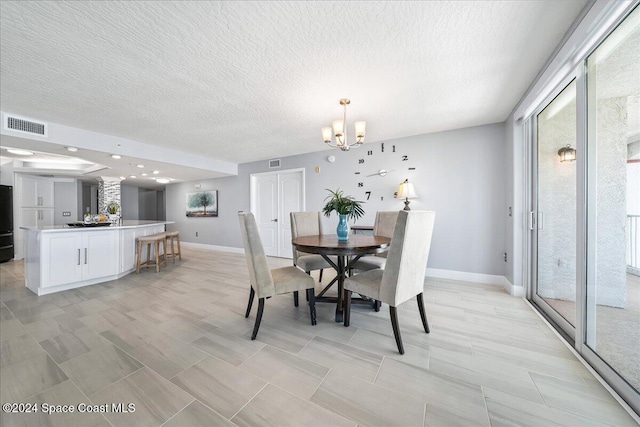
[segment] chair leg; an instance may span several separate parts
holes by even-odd
[[[429,333],[430,331],[425,311],[423,297],[423,293],[421,293],[416,296],[419,310],[422,321],[423,327],[425,331],[425,333]]]
[[[265,298],[260,298],[258,304],[258,310],[252,335],[251,340],[255,340],[256,337],[260,326],[262,315],[263,315]]]
[[[315,290],[313,289],[309,289],[308,288],[307,293],[309,300],[311,322],[312,326],[317,324],[316,312],[315,303]]]
[[[309,302],[309,294],[307,290],[306,295],[306,301]],[[311,275],[310,271],[307,271],[306,274]]]
[[[390,306],[390,310],[391,320],[393,330],[397,346],[400,354],[404,354],[404,350],[400,332],[397,315],[397,308]]]
[[[343,323],[345,327],[349,327],[350,323],[351,297],[352,291],[345,289],[344,292],[344,306]]]
[[[323,274],[323,269],[321,269],[319,275],[319,281],[321,284],[322,280]]]
[[[375,300],[374,304],[374,308],[375,312],[379,312],[381,308],[381,301],[377,300]]]
[[[253,302],[255,294],[253,287],[250,288],[250,294],[247,309],[245,314],[245,318],[247,318],[249,317]]]
[[[294,299],[294,303],[295,307],[298,307],[299,305],[299,296],[298,291],[294,291],[293,294]]]

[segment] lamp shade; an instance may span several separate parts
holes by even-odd
[[[334,133],[336,137],[342,137],[344,133],[343,131],[344,127],[344,121],[342,120],[334,120],[332,123]]]
[[[332,138],[332,128],[330,127],[323,127],[321,131],[322,131],[323,141],[326,143],[330,143]]]
[[[573,149],[569,144],[559,150],[558,154],[560,158],[560,162],[575,161],[576,159],[576,151],[577,150]]]
[[[359,138],[364,138],[365,136],[366,125],[366,121],[358,121],[356,122],[355,123],[355,127],[356,137]]]
[[[408,180],[405,180],[404,182],[400,184],[397,194],[396,198],[404,198],[409,199],[418,197],[415,191],[414,185],[413,184],[408,182]]]

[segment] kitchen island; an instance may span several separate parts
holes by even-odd
[[[126,220],[109,226],[96,227],[92,226],[82,227],[57,226],[39,227],[19,227],[24,231],[25,253],[24,259],[26,287],[38,295],[43,295],[117,279],[134,271],[136,266],[136,238],[164,232],[166,224],[172,224],[172,221],[140,221]],[[146,252],[141,255],[146,258]]]

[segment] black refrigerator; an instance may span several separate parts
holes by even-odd
[[[0,185],[0,262],[5,262],[13,259],[14,255],[13,212],[13,190],[11,186]]]

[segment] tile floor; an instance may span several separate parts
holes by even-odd
[[[432,334],[423,333],[416,303],[409,301],[398,310],[406,355],[397,354],[386,306],[378,314],[362,306],[354,306],[349,329],[333,321],[334,306],[318,303],[318,324],[311,327],[305,303],[295,309],[291,295],[269,299],[257,341],[249,340],[256,308],[248,320],[243,317],[248,295],[248,278],[244,255],[184,248],[184,259],[158,272],[133,273],[120,280],[38,298],[24,287],[22,262],[0,264],[0,336],[1,342],[0,401],[98,405],[116,403],[135,404],[135,413],[0,414],[0,425],[55,426],[453,426],[637,425],[522,299],[513,298],[497,286],[427,279],[424,294]],[[289,261],[271,258],[272,267],[288,265]]]

